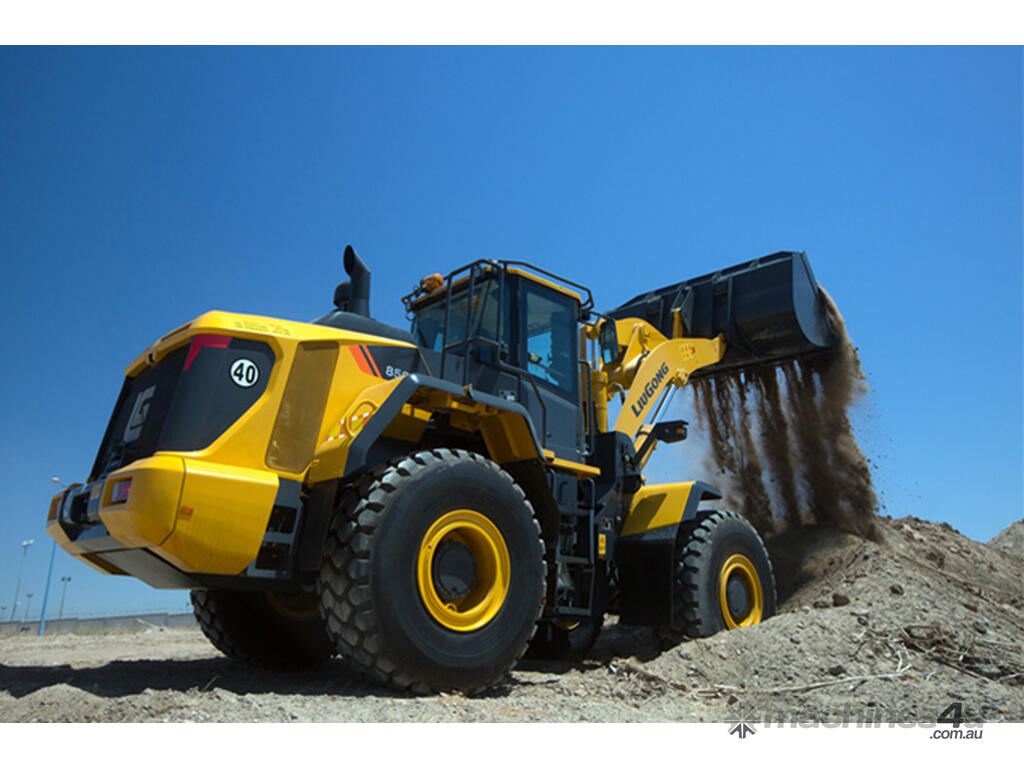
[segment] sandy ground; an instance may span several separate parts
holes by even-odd
[[[589,658],[583,663],[522,662],[503,685],[474,698],[456,694],[402,696],[368,683],[336,659],[318,671],[295,676],[255,671],[223,658],[196,629],[154,629],[98,635],[0,636],[0,722],[453,721],[457,722],[534,721],[567,722],[687,721],[932,722],[953,702],[960,702],[969,722],[1024,721],[1024,610],[1021,549],[1005,545],[1017,536],[1003,536],[995,547],[968,540],[948,526],[916,520],[880,518],[881,540],[877,543],[833,530],[813,528],[787,533],[769,544],[779,580],[780,614],[760,625],[661,650],[650,630],[620,627],[610,619]]]

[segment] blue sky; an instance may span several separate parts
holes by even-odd
[[[345,243],[353,243],[373,271],[372,313],[385,322],[404,323],[399,300],[424,273],[443,272],[479,257],[524,259],[590,285],[601,309],[646,290],[779,250],[803,250],[845,315],[873,389],[854,419],[888,513],[947,521],[971,537],[986,540],[1022,514],[1022,155],[1021,48],[921,48],[536,48],[0,49],[0,241],[5,362],[0,387],[4,430],[0,467],[8,501],[0,533],[0,606],[12,601],[23,539],[32,538],[21,592],[33,591],[32,615],[40,608],[50,547],[42,525],[56,474],[68,483],[86,477],[129,361],[151,341],[212,307],[303,320],[329,309]],[[185,608],[186,593],[156,591],[130,579],[100,576],[58,550],[55,576],[72,575],[65,613]],[[696,476],[697,467],[670,468],[661,460],[657,472]]]

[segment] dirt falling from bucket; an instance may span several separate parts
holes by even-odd
[[[825,307],[837,336],[837,346],[831,353],[774,367],[726,374],[693,382],[699,424],[708,434],[708,464],[731,507],[741,512],[763,535],[771,535],[793,525],[824,523],[870,537],[874,535],[873,518],[877,500],[868,463],[855,439],[849,417],[849,409],[867,390],[866,380],[843,319],[831,298],[822,290]]]

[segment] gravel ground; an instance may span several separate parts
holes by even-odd
[[[303,675],[271,674],[250,669],[223,658],[197,630],[152,628],[100,635],[0,636],[0,722],[322,722],[502,722],[765,721],[933,722],[951,703],[959,701],[969,722],[1024,721],[1024,614],[1021,549],[1006,543],[1020,540],[1020,529],[999,537],[998,547],[967,539],[950,527],[910,518],[879,518],[881,537],[877,543],[834,530],[812,528],[789,532],[769,543],[779,583],[780,614],[762,624],[661,650],[650,630],[620,627],[610,619],[589,658],[583,663],[522,662],[503,685],[480,695],[401,696],[365,681],[339,660]]]

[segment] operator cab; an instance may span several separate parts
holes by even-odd
[[[441,377],[523,404],[532,417],[543,446],[560,457],[579,462],[585,450],[580,390],[582,368],[580,363],[578,326],[583,314],[593,303],[588,289],[549,274],[553,280],[533,273],[544,271],[524,264],[531,272],[507,262],[480,261],[457,270],[446,278],[434,274],[422,280],[419,288],[403,299],[412,323],[412,337]],[[579,292],[558,282],[581,289],[588,296],[585,302]]]

